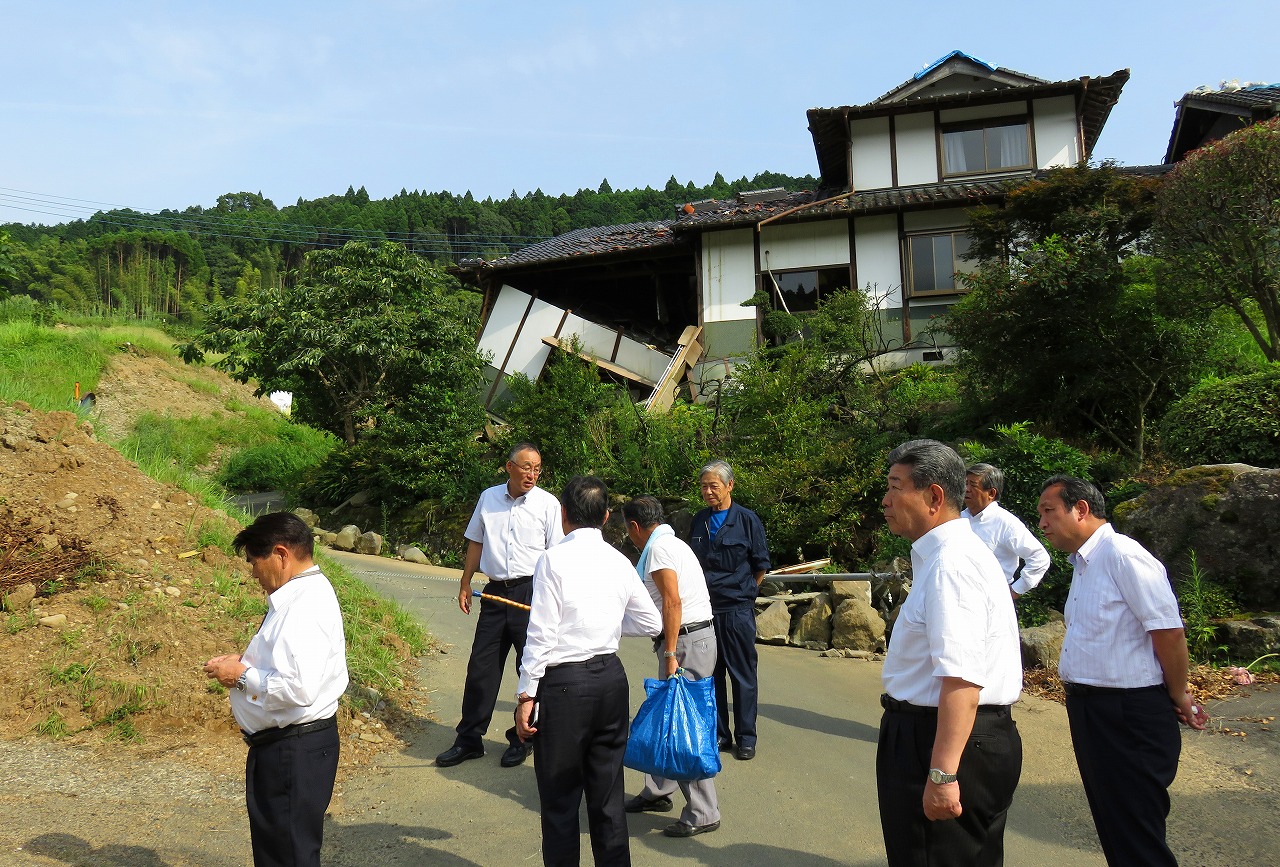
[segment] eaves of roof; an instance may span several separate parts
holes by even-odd
[[[462,260],[453,270],[461,274],[473,274],[593,258],[605,259],[611,256],[625,255],[644,250],[653,251],[679,247],[681,243],[671,230],[672,220],[582,228],[569,232],[521,249],[507,256],[488,261],[477,259]]]
[[[850,120],[960,107],[1066,95],[1076,95],[1084,137],[1085,158],[1090,155],[1108,116],[1130,76],[1128,69],[1098,78],[1084,77],[1074,80],[1038,83],[969,93],[920,96],[893,102],[873,102],[865,105],[810,109],[807,114],[822,179],[828,185],[837,186],[846,183]]]
[[[1240,118],[1245,125],[1280,114],[1280,85],[1258,85],[1234,90],[1194,91],[1186,94],[1176,104],[1175,116],[1165,157],[1165,162],[1177,162],[1188,151],[1201,144],[1199,137],[1213,122],[1213,115],[1232,115]]]

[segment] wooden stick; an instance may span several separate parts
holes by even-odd
[[[499,596],[483,593],[478,590],[472,590],[472,596],[495,601],[521,609],[531,611],[531,606],[527,605]]]

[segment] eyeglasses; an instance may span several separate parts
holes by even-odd
[[[540,476],[544,468],[540,465],[534,465],[529,463],[523,464],[516,464],[513,462],[507,462],[525,475]]]

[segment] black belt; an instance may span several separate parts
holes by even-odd
[[[713,625],[713,620],[707,620],[681,626],[678,631],[679,635],[683,635],[698,631]]]
[[[265,746],[286,738],[295,737],[336,726],[336,715],[322,720],[276,728],[265,729],[252,734],[242,731],[242,736],[245,743],[251,747]]]
[[[603,663],[616,657],[616,653],[598,654],[588,659],[570,662],[559,663],[553,666],[549,666],[547,670],[549,671],[561,668],[569,667],[588,666]]]
[[[1156,684],[1144,687],[1130,688],[1098,686],[1068,682],[1062,683],[1065,695],[1079,696],[1136,693],[1151,690],[1164,689],[1163,684]]]
[[[512,588],[530,582],[533,576],[522,576],[506,580],[502,580],[490,578],[488,584],[495,585],[505,588]]]
[[[937,706],[922,706],[895,699],[886,693],[881,695],[880,700],[881,706],[888,711],[936,716],[938,712]],[[981,705],[976,709],[980,713],[1009,713],[1011,706],[1003,705]]]

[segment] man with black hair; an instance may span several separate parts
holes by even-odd
[[[525,607],[531,602],[533,566],[544,551],[562,539],[560,504],[552,494],[536,485],[543,471],[541,454],[534,444],[521,441],[510,450],[506,463],[507,481],[483,491],[464,534],[468,543],[457,601],[461,612],[469,615],[473,606],[472,577],[479,571],[489,578],[483,592],[517,604],[509,604],[493,599],[482,599],[464,685],[461,716],[453,745],[435,758],[437,766],[450,767],[485,755],[483,739],[492,718],[508,656],[512,649],[517,672],[523,652],[529,618]],[[499,762],[504,768],[523,764],[533,747],[533,740],[521,741],[512,726],[505,734],[508,744]]]
[[[1181,744],[1180,724],[1204,730],[1209,715],[1191,699],[1187,681],[1189,659],[1182,618],[1164,566],[1134,539],[1116,532],[1107,520],[1104,496],[1092,483],[1060,474],[1045,481],[1039,503],[1040,527],[1051,544],[1069,554],[1074,571],[1065,610],[1066,631],[1058,671],[1063,684],[1073,748],[1101,846],[1109,865],[1177,865],[1166,841],[1166,822],[1170,807],[1168,789],[1177,774]]]
[[[1010,712],[1021,693],[1022,673],[1018,631],[1013,602],[998,561],[960,515],[965,483],[965,464],[952,449],[934,440],[914,440],[891,451],[883,509],[889,531],[911,542],[912,587],[896,618],[882,672],[885,689],[876,761],[878,802],[889,867],[996,867],[1003,864],[1005,823],[1022,767],[1022,742]]]
[[[624,798],[622,761],[629,732],[628,680],[616,653],[621,634],[655,636],[662,631],[662,619],[629,560],[604,540],[600,531],[608,517],[608,490],[598,478],[578,476],[568,481],[561,498],[564,541],[543,553],[534,570],[532,607],[517,692],[516,731],[521,738],[539,737],[535,772],[541,804],[542,848],[544,865],[579,865],[579,808],[585,795],[595,865],[630,865],[630,856]]]
[[[231,709],[249,747],[246,766],[246,797],[255,867],[319,867],[324,815],[331,799],[338,761],[339,739],[336,718],[338,703],[348,684],[342,616],[334,590],[314,561],[311,529],[291,512],[263,514],[234,538],[235,550],[244,552],[254,577],[268,595],[268,614],[243,653],[213,657],[204,666],[204,672],[230,690]]]

